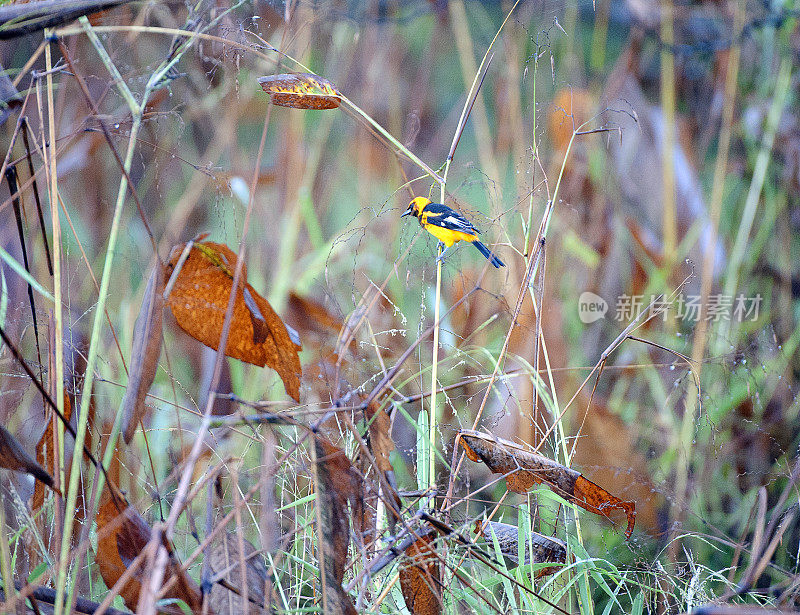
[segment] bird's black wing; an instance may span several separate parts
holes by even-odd
[[[441,204],[431,203],[426,206],[423,212],[427,214],[426,222],[447,229],[471,234],[480,233],[472,224],[472,223],[459,213],[448,207]]]

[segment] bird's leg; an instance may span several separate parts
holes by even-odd
[[[442,261],[444,256],[446,252],[449,248],[444,246],[444,242],[438,242],[438,250],[441,250],[437,257],[436,262]]]

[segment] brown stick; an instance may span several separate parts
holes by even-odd
[[[37,586],[29,596],[36,600],[47,604],[54,605],[56,598],[56,591],[51,588],[41,586]],[[100,604],[87,599],[78,597],[73,607],[72,611],[86,615],[94,615]],[[107,608],[105,612],[109,615],[131,615],[128,611],[111,608]],[[15,586],[17,590],[22,590],[26,586],[19,581],[15,581]],[[5,596],[2,588],[0,588],[0,597],[5,601]]]

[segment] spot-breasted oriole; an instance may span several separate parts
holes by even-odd
[[[439,240],[446,247],[436,260],[441,259],[446,251],[455,243],[463,240],[471,243],[497,268],[506,265],[478,239],[478,231],[469,220],[454,210],[442,204],[433,203],[425,197],[416,197],[410,203],[408,208],[401,217],[412,215],[416,217],[423,228]]]

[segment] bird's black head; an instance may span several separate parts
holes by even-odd
[[[400,216],[403,217],[410,215],[417,217],[419,217],[422,212],[427,205],[431,203],[431,201],[424,197],[415,197],[410,203],[407,210]]]

